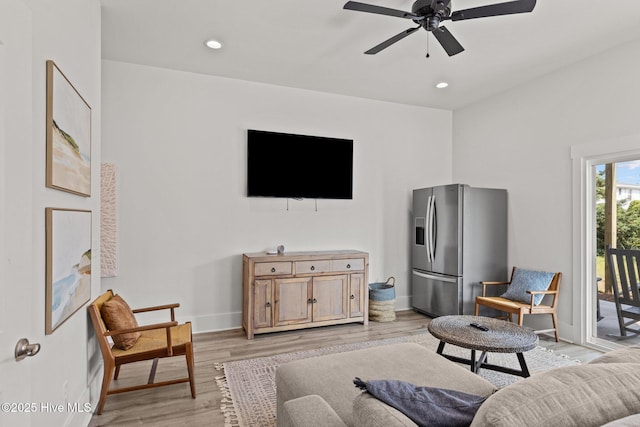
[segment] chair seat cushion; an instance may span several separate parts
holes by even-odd
[[[133,346],[126,350],[123,350],[116,347],[112,348],[112,352],[115,357],[162,350],[167,348],[166,328],[160,328],[141,332],[141,336]],[[186,323],[169,328],[171,332],[172,347],[179,347],[191,341],[191,323]]]
[[[531,294],[528,294],[527,291],[546,291],[549,287],[555,273],[515,268],[511,282],[506,291],[501,297],[526,303],[531,303]],[[539,305],[544,295],[536,295],[534,301],[534,305]]]
[[[530,303],[526,303],[515,301],[501,297],[482,297],[478,296],[480,297],[476,297],[476,301],[480,304],[492,307],[506,311],[517,311],[522,310],[526,313],[530,312]],[[543,305],[541,304],[537,306],[538,309],[551,308],[549,305]]]
[[[137,321],[131,309],[124,299],[117,294],[110,299],[102,304],[100,311],[104,322],[107,329],[111,331],[129,329],[138,327]],[[131,348],[141,336],[141,332],[131,332],[112,336],[115,347],[124,350]]]

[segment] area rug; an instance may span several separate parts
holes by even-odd
[[[398,343],[411,342],[419,344],[436,351],[439,341],[425,331],[407,336],[349,344],[340,345],[319,349],[302,351],[220,364],[216,364],[216,369],[223,371],[222,375],[216,376],[216,381],[223,395],[220,408],[225,418],[225,427],[231,426],[248,427],[252,426],[269,427],[275,426],[276,412],[275,372],[278,365],[301,359]],[[532,373],[558,367],[574,365],[580,362],[541,347],[524,353],[528,368]],[[523,378],[484,369],[479,374],[500,389]],[[519,364],[515,354],[489,353],[488,357],[492,364],[519,369]],[[468,358],[471,351],[448,344],[445,348],[445,353]]]

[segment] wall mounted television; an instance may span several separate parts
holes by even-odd
[[[247,197],[309,198],[322,199],[352,199],[353,165],[353,140],[273,132],[249,129],[247,133]]]

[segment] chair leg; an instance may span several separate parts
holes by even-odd
[[[152,363],[152,365],[149,376],[148,380],[148,384],[153,384],[155,380],[155,377],[157,369],[159,358],[155,358]]]
[[[111,360],[104,360],[103,380],[102,385],[98,406],[98,407],[96,412],[99,416],[102,412],[108,392],[111,380],[113,374],[116,369],[114,362]]]
[[[474,315],[477,316],[479,315],[479,305],[476,301],[475,306],[475,310]]]
[[[618,320],[620,331],[620,335],[624,338],[627,334],[626,327],[622,313],[622,310],[620,302],[616,299],[615,303],[616,305],[616,309]]]
[[[115,366],[115,370],[113,379],[116,380],[118,379],[121,364],[120,366],[119,364]]]
[[[192,398],[196,398],[196,393],[194,373],[194,359],[193,352],[192,343],[188,343],[186,346],[186,354],[185,354],[188,372],[189,377],[190,387]]]
[[[521,310],[519,313],[518,311],[518,325],[521,326],[523,325],[524,314]]]
[[[559,337],[557,325],[557,317],[555,312],[553,313],[551,313],[553,326],[554,327],[555,341],[558,342],[559,342]]]

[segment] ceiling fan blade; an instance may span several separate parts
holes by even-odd
[[[367,4],[353,1],[349,1],[344,5],[343,9],[365,12],[384,15],[403,18],[410,19],[416,19],[420,20],[425,18],[416,15],[412,13],[399,10]]]
[[[388,47],[411,34],[420,28],[420,26],[408,29],[390,38],[363,53],[371,55],[376,54],[382,50]]]
[[[536,4],[536,0],[518,0],[509,2],[495,4],[456,11],[452,13],[450,19],[454,21],[479,18],[512,14],[525,13],[531,12],[534,8]]]
[[[448,55],[452,56],[462,52],[464,49],[460,43],[456,39],[444,26],[440,26],[432,31],[432,32],[435,37],[442,46]]]

